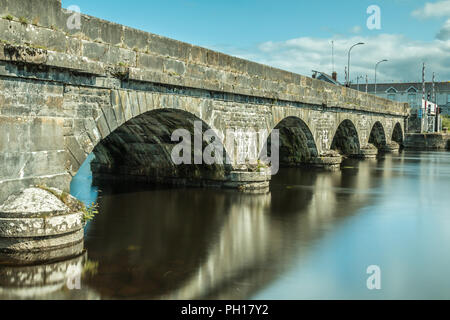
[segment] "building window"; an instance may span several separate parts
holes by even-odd
[[[413,107],[416,106],[417,102],[417,96],[414,92],[414,94],[409,93],[411,94],[408,94],[408,102],[412,108]]]
[[[397,90],[394,88],[393,87],[389,88],[386,92],[387,92],[387,99],[395,101],[396,100],[396,96]]]

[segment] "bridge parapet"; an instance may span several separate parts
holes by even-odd
[[[326,108],[338,108],[401,116],[406,116],[410,113],[408,104],[391,101],[348,88],[337,86],[321,81],[185,43],[81,14],[81,30],[70,30],[67,26],[67,20],[73,13],[61,8],[61,0],[2,0],[0,26],[0,60],[44,65],[50,67],[65,69],[97,77],[122,79],[156,83],[254,97],[295,104],[317,105]],[[100,83],[105,86],[115,84],[109,81]],[[22,17],[21,22],[16,18],[11,20],[11,17]],[[2,74],[9,75],[7,71]]]

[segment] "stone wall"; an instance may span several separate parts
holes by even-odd
[[[289,101],[350,109],[360,109],[368,111],[399,115],[405,115],[410,111],[407,104],[394,102],[348,88],[335,86],[325,82],[241,59],[217,52],[109,22],[85,15],[81,15],[81,30],[69,30],[66,25],[67,19],[73,14],[60,8],[60,0],[2,0],[0,26],[0,32],[3,45],[0,49],[0,60],[21,61],[31,61],[39,53],[41,63],[48,66],[61,67],[86,73],[104,76],[119,75],[131,80],[154,82],[188,87]],[[17,45],[26,43],[40,51],[29,54],[2,55],[5,44]],[[11,21],[5,18],[9,15],[15,18]],[[27,23],[17,21],[22,16]]]
[[[450,134],[442,134],[437,133],[433,134],[407,134],[405,142],[405,148],[413,150],[450,150]]]

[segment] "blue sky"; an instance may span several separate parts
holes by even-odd
[[[421,63],[426,61],[431,78],[431,71],[436,71],[438,80],[450,80],[450,0],[431,1],[411,0],[361,0],[327,1],[281,0],[277,1],[259,0],[230,0],[226,1],[208,0],[130,0],[126,1],[106,0],[63,0],[63,7],[78,5],[84,13],[150,32],[198,45],[310,76],[313,69],[331,73],[331,41],[335,40],[336,68],[340,79],[344,79],[344,68],[346,64],[348,47],[360,40],[368,44],[352,50],[352,77],[367,75],[372,81],[374,64],[381,59],[390,59],[389,63],[380,68],[378,77],[383,81],[415,81],[421,78]],[[369,30],[365,24],[369,16],[366,11],[370,5],[378,5],[381,10],[381,30]]]

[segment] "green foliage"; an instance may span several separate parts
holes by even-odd
[[[87,260],[84,265],[82,273],[85,276],[95,276],[98,272],[99,263],[95,261]]]
[[[19,19],[19,22],[23,25],[28,25],[28,21],[25,17],[21,16]]]
[[[445,127],[450,129],[450,116],[442,116],[442,125],[443,129]]]
[[[90,207],[88,209],[85,205],[82,209],[83,214],[83,218],[84,222],[92,221],[99,212],[98,209],[98,204],[92,203]]]
[[[263,169],[267,169],[270,167],[265,163],[264,163],[259,160],[258,161],[256,170],[259,171],[261,171]]]
[[[83,222],[87,222],[93,220],[98,213],[99,213],[98,208],[98,204],[92,203],[89,208],[80,201],[72,197],[66,192],[62,192],[61,194],[54,190],[46,186],[42,185],[37,185],[36,187],[46,191],[52,194],[59,199],[66,205],[74,212],[83,212]]]
[[[4,16],[4,19],[11,21],[15,19],[14,18],[12,15],[8,14],[9,15]]]

